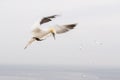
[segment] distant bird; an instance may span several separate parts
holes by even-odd
[[[61,25],[57,25],[53,27],[48,28],[45,30],[46,29],[42,29],[41,25],[48,22],[52,21],[52,19],[57,17],[59,15],[53,15],[51,16],[45,17],[40,20],[42,21],[37,22],[32,26],[36,27],[32,30],[32,37],[25,47],[24,49],[26,49],[29,45],[35,41],[42,41],[52,34],[52,35],[54,38],[55,40],[55,35],[58,34],[64,33],[74,28],[77,24],[76,23],[74,24]]]

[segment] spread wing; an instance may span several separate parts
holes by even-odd
[[[51,16],[45,17],[41,19],[40,24],[40,25],[48,22],[53,21],[51,19],[53,18],[57,18],[55,17],[59,15],[53,15]]]
[[[69,24],[67,25],[58,26],[54,27],[54,28],[57,34],[59,34],[67,32],[70,30],[74,29],[74,27],[78,24]]]

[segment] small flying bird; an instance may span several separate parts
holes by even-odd
[[[53,38],[55,39],[55,35],[58,34],[64,33],[70,30],[74,29],[74,28],[77,24],[76,23],[74,24],[58,25],[54,26],[46,29],[46,30],[41,27],[42,24],[52,21],[52,19],[57,17],[59,15],[54,15],[46,17],[45,17],[41,19],[42,20],[38,22],[33,25],[35,27],[32,31],[32,37],[25,47],[24,49],[26,49],[29,45],[35,41],[41,41],[45,40],[49,35],[50,37],[52,33]]]

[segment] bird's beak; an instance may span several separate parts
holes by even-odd
[[[55,41],[55,33],[53,31],[52,34]]]

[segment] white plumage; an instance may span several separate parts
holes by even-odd
[[[45,39],[52,34],[55,40],[55,35],[58,34],[64,33],[72,29],[76,26],[76,24],[72,24],[62,25],[58,25],[51,27],[50,27],[46,29],[42,29],[44,28],[40,27],[41,25],[47,22],[52,21],[51,19],[56,17],[57,16],[59,15],[54,15],[52,16],[44,17],[41,21],[37,22],[32,26],[36,27],[32,30],[32,37],[28,43],[25,47],[24,49],[26,49],[32,42],[37,41],[41,41]]]

